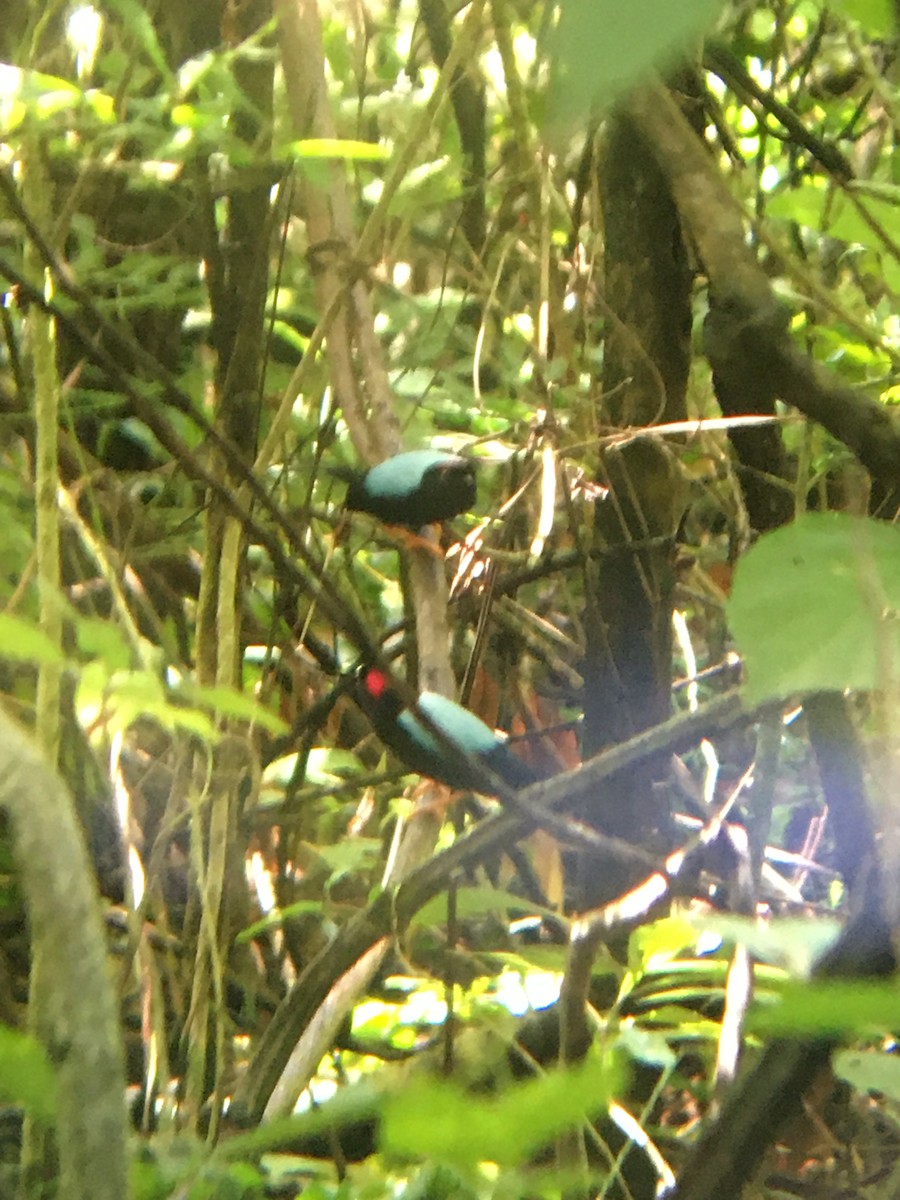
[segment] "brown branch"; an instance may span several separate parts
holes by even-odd
[[[713,161],[684,118],[671,95],[659,85],[636,92],[629,102],[629,111],[646,136],[661,167],[669,181],[685,227],[703,263],[710,282],[710,313],[706,333],[706,350],[717,381],[726,383],[734,405],[746,394],[758,410],[770,411],[775,398],[783,399],[820,424],[852,450],[880,485],[885,499],[896,503],[900,476],[900,430],[879,402],[836,381],[832,373],[812,362],[792,343],[783,314],[766,275],[746,245],[743,214],[717,173]]]

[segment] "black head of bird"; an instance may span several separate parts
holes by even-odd
[[[381,739],[409,769],[456,788],[485,791],[485,782],[477,764],[487,768],[515,790],[537,781],[538,775],[510,749],[505,739],[467,709],[440,694],[426,691],[418,697],[418,708],[427,718],[461,753],[455,754],[406,706],[385,673],[379,667],[369,666],[361,669],[357,676],[354,696]]]
[[[475,464],[472,460],[435,450],[417,450],[398,454],[365,471],[339,467],[332,468],[332,474],[348,483],[345,506],[349,510],[367,513],[390,525],[400,525],[412,530],[448,520],[468,510],[474,503],[476,496]]]

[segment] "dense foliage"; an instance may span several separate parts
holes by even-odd
[[[896,779],[900,765],[900,535],[898,98],[894,10],[888,0],[717,2],[310,0],[106,0],[70,5],[24,0],[0,19],[0,609],[0,809],[0,1193],[70,1197],[475,1196],[729,1197],[755,1176],[768,1194],[864,1196],[897,1157],[894,950],[900,888]],[[452,522],[423,530],[417,458],[400,507],[384,474],[343,508],[353,474],[413,448],[449,451],[476,463],[477,497],[464,470]],[[483,787],[464,796],[403,768],[403,737],[353,702],[360,665],[378,665],[425,759]],[[498,758],[489,731],[448,705],[449,696],[513,738]]]

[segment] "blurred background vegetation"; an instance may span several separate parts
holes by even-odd
[[[899,547],[900,205],[896,15],[891,0],[728,2],[453,0],[19,0],[0,17],[0,743],[0,1046],[0,1195],[82,1197],[437,1196],[734,1197],[754,1177],[758,1195],[893,1195],[898,1141],[892,936],[900,913]],[[448,694],[512,736],[514,747],[548,782],[506,808],[403,773],[348,697],[347,673],[378,659],[415,689]],[[367,516],[344,514],[341,471],[424,446],[474,458],[479,490],[473,510],[411,545]]]

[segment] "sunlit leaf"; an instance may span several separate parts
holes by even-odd
[[[350,139],[329,138],[300,139],[289,143],[285,146],[285,156],[303,159],[321,159],[344,160],[362,162],[376,162],[385,161],[391,157],[391,150],[387,147],[379,144]]]
[[[776,919],[761,924],[756,918],[722,914],[693,915],[690,922],[699,930],[713,930],[730,941],[741,942],[758,960],[783,967],[793,975],[808,975],[814,964],[835,940],[843,926],[839,919],[821,916],[813,923],[806,917]]]
[[[334,747],[314,747],[310,750],[307,761],[306,779],[308,783],[323,787],[336,783],[340,783],[360,771],[361,764],[357,756],[350,751]]]
[[[83,90],[65,79],[0,63],[0,127],[8,134],[15,131],[29,113],[45,119],[61,112],[72,111],[83,106],[102,122],[112,122],[115,118],[114,98],[94,89]]]
[[[641,926],[633,933],[629,942],[629,967],[636,972],[644,972],[655,964],[660,965],[683,951],[696,945],[698,934],[696,928],[684,918],[677,917],[661,919]]]
[[[806,227],[843,241],[868,247],[877,250],[884,250],[889,243],[900,239],[900,206],[897,195],[879,195],[871,191],[853,196],[843,194],[820,183],[808,182],[801,187],[780,192],[770,198],[766,205],[768,216],[791,220]]]
[[[39,627],[36,623],[8,614],[0,614],[0,657],[18,661],[30,662],[39,665],[59,665],[65,662],[65,657],[60,649]]]

